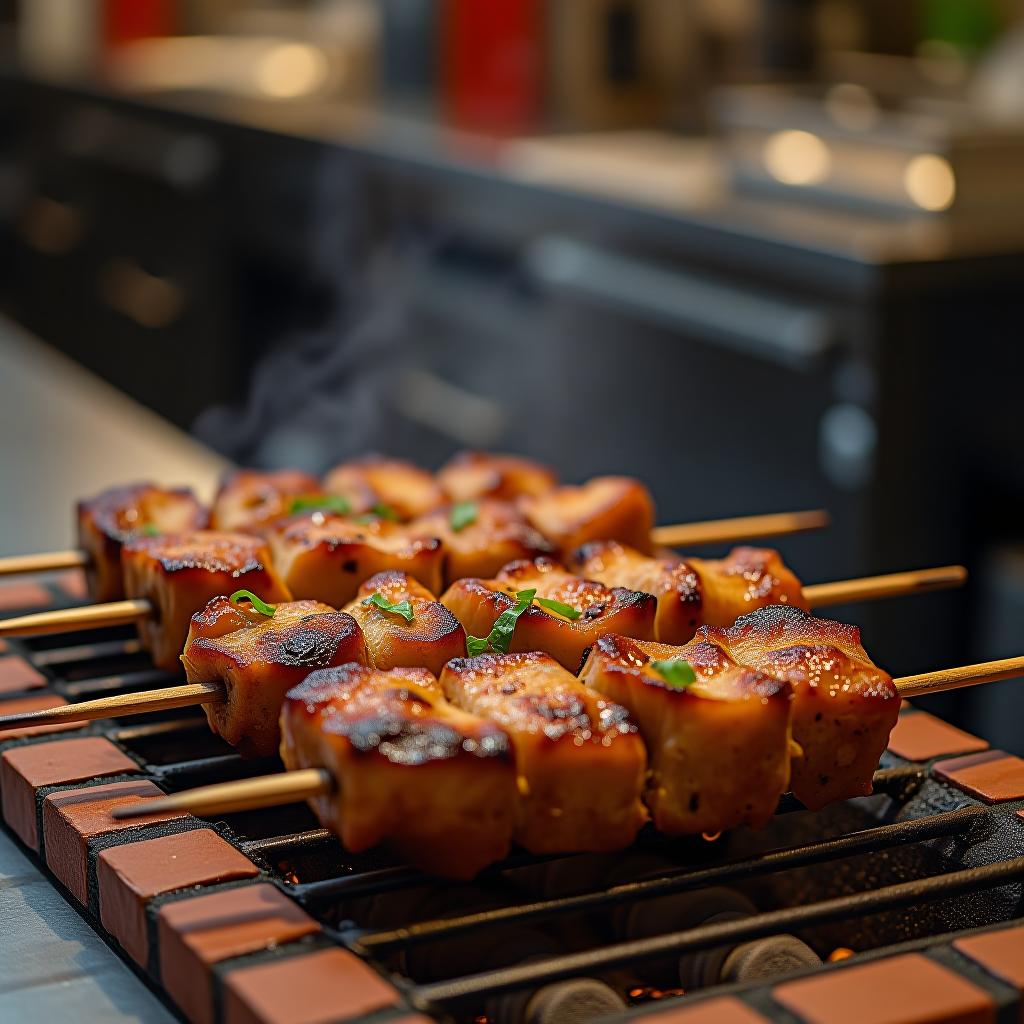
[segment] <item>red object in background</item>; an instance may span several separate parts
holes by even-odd
[[[140,39],[174,34],[178,27],[178,0],[105,0],[103,7],[103,49]]]
[[[543,65],[542,0],[445,0],[441,23],[442,89],[445,112],[458,126],[505,134],[533,130],[540,114]]]

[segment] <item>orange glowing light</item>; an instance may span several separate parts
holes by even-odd
[[[717,841],[721,837],[722,833],[721,830],[713,833],[702,833],[702,838],[709,843]]]
[[[838,947],[832,951],[827,958],[828,962],[838,962],[852,957],[856,954],[853,950],[846,947]]]

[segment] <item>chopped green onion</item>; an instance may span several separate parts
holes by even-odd
[[[254,610],[263,615],[271,618],[277,610],[277,606],[266,603],[254,593],[245,589],[241,589],[230,594],[229,601],[234,604],[238,604],[245,599],[250,602]]]
[[[449,519],[452,530],[458,532],[475,522],[478,517],[478,504],[473,501],[455,502],[451,507]]]
[[[351,512],[351,505],[347,499],[339,495],[324,495],[322,496],[298,497],[293,499],[290,506],[289,514],[293,515],[301,512],[314,511],[326,511],[345,516]]]
[[[373,605],[385,612],[399,615],[403,617],[406,622],[412,622],[414,615],[412,604],[407,600],[395,603],[390,602],[379,593],[375,593],[361,602],[365,605]]]
[[[574,621],[581,617],[582,612],[576,608],[553,599],[536,598],[536,603],[545,609],[552,612]]]
[[[142,529],[142,533],[146,536],[152,537],[160,535],[160,531],[153,523],[147,523]]]
[[[372,507],[371,512],[381,518],[397,521],[401,518],[394,509],[387,505],[379,502]]]
[[[487,637],[482,639],[471,636],[467,638],[467,651],[471,657],[489,650],[498,653],[508,653],[515,626],[520,615],[531,606],[536,595],[536,588],[516,592],[513,608],[507,609],[499,615]]]
[[[697,677],[692,665],[684,658],[671,658],[662,660],[650,660],[649,665],[672,688],[684,690],[697,681]]]

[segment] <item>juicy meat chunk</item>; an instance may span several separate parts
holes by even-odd
[[[542,557],[529,561],[514,562],[507,566],[493,579],[464,579],[456,581],[440,599],[459,621],[468,635],[483,638],[488,636],[500,615],[514,606],[516,592],[536,589],[535,601],[517,619],[509,650],[513,652],[544,651],[572,672],[578,670],[585,651],[602,633],[616,632],[646,640],[653,639],[657,601],[652,595],[621,588],[609,588],[600,583],[570,574],[563,566],[549,558]],[[536,604],[537,598],[557,601],[581,613],[575,620]]]
[[[714,833],[741,825],[761,826],[773,816],[780,796],[786,791],[790,773],[790,687],[785,683],[736,663],[702,631],[687,646],[676,646],[638,641],[614,634],[601,637],[589,654],[579,677],[587,686],[628,709],[647,745],[649,768],[644,797],[656,827],[667,834]],[[652,667],[652,661],[678,659],[689,661],[697,680],[683,689],[672,685]]]
[[[321,512],[312,512],[280,522],[269,529],[267,536],[277,566],[288,588],[297,596],[320,600],[339,608],[354,599],[361,584],[375,573],[393,569],[404,571],[435,594],[441,590],[443,549],[441,541],[402,524],[378,518],[358,522],[343,516]]]
[[[285,469],[266,472],[247,470],[232,471],[223,480],[211,510],[211,524],[215,529],[257,532],[269,523],[290,515],[293,503],[300,498],[315,499],[323,494],[320,483],[316,477],[298,470]]]
[[[444,493],[431,474],[409,462],[375,455],[369,455],[342,463],[326,474],[323,487],[330,493],[347,499],[353,513],[365,513],[383,505],[401,520],[408,520],[425,513],[445,502]]]
[[[651,551],[650,535],[654,525],[654,504],[650,493],[639,481],[628,477],[609,476],[595,478],[580,486],[560,486],[538,496],[521,498],[520,505],[529,522],[562,552],[568,553],[585,543],[595,540],[617,540],[643,552]]]
[[[89,554],[89,562],[86,571],[90,594],[97,603],[123,599],[125,595],[121,559],[122,545],[136,537],[201,529],[207,525],[208,513],[189,488],[165,489],[150,483],[141,483],[108,489],[95,497],[79,501],[76,512],[77,546]]]
[[[417,519],[411,525],[426,535],[440,537],[444,546],[444,582],[446,586],[465,577],[492,577],[509,562],[551,553],[552,547],[541,534],[527,523],[524,517],[508,502],[484,499],[473,502],[474,519],[457,530],[453,526],[451,508],[443,508]]]
[[[386,571],[375,575],[361,585],[357,597],[344,609],[359,623],[365,637],[371,665],[382,670],[404,667],[422,667],[437,675],[451,658],[465,656],[466,642],[464,629],[451,613],[421,584],[407,574],[399,571]],[[367,601],[377,593],[390,604],[410,603],[413,615],[409,622],[401,614],[386,611]]]
[[[457,709],[445,699],[435,678],[424,669],[404,668],[385,672],[354,665],[315,671],[287,695],[282,712],[281,755],[287,768],[326,768],[338,784],[335,792],[310,801],[322,824],[336,832],[347,849],[358,852],[385,842],[414,866],[442,876],[468,880],[486,866],[506,856],[510,844],[516,800],[515,766],[507,733],[494,723]]]
[[[230,594],[239,589],[247,589],[269,603],[290,600],[291,596],[273,568],[269,551],[261,540],[250,535],[212,531],[195,532],[136,538],[125,545],[122,556],[126,597],[146,599],[153,605],[153,613],[138,626],[141,641],[158,667],[173,670],[179,668],[179,657],[189,632],[192,616],[214,597]]]
[[[479,451],[462,451],[449,460],[438,472],[437,481],[452,501],[462,501],[489,498],[510,501],[520,497],[541,495],[553,489],[558,484],[558,477],[551,468],[524,456],[490,453]]]
[[[731,628],[708,632],[736,661],[790,684],[793,691],[792,728],[794,741],[802,749],[792,764],[791,788],[795,796],[813,811],[837,800],[871,794],[872,777],[898,716],[901,700],[889,674],[874,664],[863,648],[858,627],[815,617],[800,609],[775,604],[740,617]]]
[[[223,681],[227,699],[203,705],[212,730],[247,757],[268,757],[276,753],[280,744],[280,713],[286,692],[301,682],[312,670],[350,663],[367,664],[367,653],[362,632],[353,617],[319,602],[309,600],[277,603],[273,616],[263,615],[248,603],[234,604],[222,595],[211,600],[202,611],[195,613],[181,659],[190,683]]]
[[[623,708],[589,689],[548,655],[536,653],[481,656],[451,661],[441,675],[441,685],[447,698],[458,707],[496,722],[510,737],[515,753],[520,792],[515,837],[530,852],[602,851],[622,848],[632,842],[647,817],[641,799],[646,760],[644,745]]]

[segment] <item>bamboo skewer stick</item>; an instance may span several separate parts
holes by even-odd
[[[331,775],[323,769],[307,769],[251,779],[234,781],[212,785],[114,810],[113,818],[128,819],[157,813],[186,812],[202,817],[268,807],[306,799],[333,792],[336,785]],[[1012,678],[1024,675],[1024,656],[925,673],[895,679],[894,684],[901,697],[911,697]]]
[[[135,623],[150,616],[153,610],[152,603],[143,599],[131,599],[119,601],[29,614],[0,620],[0,636],[27,636],[48,633],[59,633],[94,628],[101,628]]]
[[[651,533],[651,540],[656,546],[673,547],[682,547],[731,542],[752,538],[771,538],[821,528],[828,524],[829,516],[823,509],[797,512],[778,513],[655,527]]]
[[[83,550],[66,550],[0,558],[0,576],[22,574],[39,573],[84,567],[90,563],[89,554]]]
[[[967,580],[967,570],[963,566],[952,565],[937,568],[907,571],[876,576],[808,585],[802,588],[804,597],[812,608],[816,608],[856,601],[871,600],[915,594],[961,586]]]

